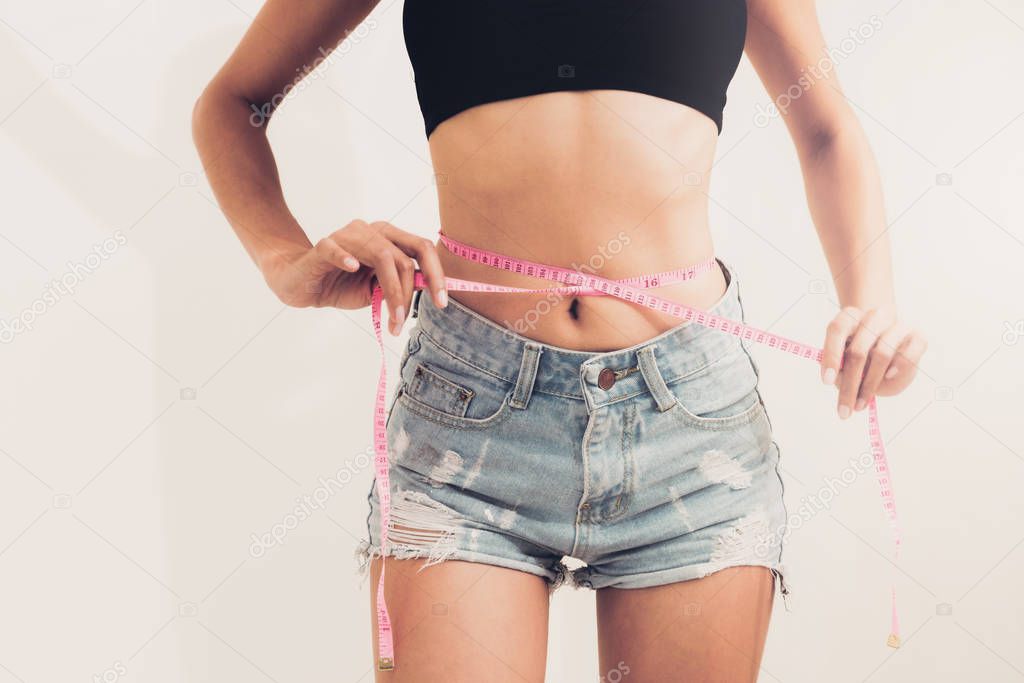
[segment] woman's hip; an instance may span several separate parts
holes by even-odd
[[[422,298],[418,319],[402,355],[400,381],[388,416],[387,433],[395,487],[417,488],[423,495],[461,516],[497,526],[563,526],[543,539],[573,546],[573,527],[584,518],[600,524],[628,518],[691,494],[706,497],[708,487],[720,486],[722,492],[757,489],[756,482],[776,477],[769,420],[757,387],[757,370],[743,342],[726,332],[684,323],[639,344],[609,352],[585,352],[553,346],[514,333],[456,303],[439,310]],[[719,315],[740,320],[743,316],[736,277],[714,309]],[[711,497],[706,505],[719,508],[723,499]],[[749,492],[730,497],[740,502]]]

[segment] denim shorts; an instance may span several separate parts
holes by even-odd
[[[388,556],[425,559],[423,567],[450,559],[498,565],[542,576],[552,589],[566,581],[587,588],[640,588],[699,578],[726,567],[752,565],[770,568],[784,597],[788,594],[781,557],[787,517],[779,468],[780,455],[758,387],[758,369],[745,342],[728,333],[685,322],[637,345],[609,352],[578,351],[541,343],[505,328],[456,301],[437,309],[429,296],[417,296],[414,308],[417,315],[401,360],[400,378],[387,415],[392,502]],[[379,508],[375,482],[368,496],[367,538],[356,552],[365,569],[370,556],[379,556]],[[744,320],[738,279],[720,258],[728,289],[710,310],[729,319]]]

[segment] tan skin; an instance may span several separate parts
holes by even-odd
[[[703,114],[683,105],[630,91],[555,92],[487,104],[464,111],[442,123],[428,140],[435,170],[447,179],[437,187],[444,232],[458,240],[511,255],[568,267],[583,265],[624,232],[630,245],[599,267],[602,277],[617,278],[669,269],[700,261],[714,254],[708,222],[708,181],[717,143],[716,126]],[[369,14],[377,0],[306,0],[300,13],[289,0],[268,0],[235,50],[195,104],[194,137],[213,190],[233,229],[279,299],[293,307],[367,307],[373,276],[384,289],[391,334],[398,334],[411,304],[413,272],[423,271],[436,305],[445,306],[444,276],[515,285],[551,285],[459,259],[434,241],[385,222],[354,220],[312,243],[286,206],[265,128],[250,125],[251,104],[262,106],[291,83],[297,70],[316,61],[319,46],[334,46]],[[844,418],[874,397],[895,395],[910,385],[927,342],[896,313],[879,172],[864,135],[832,72],[792,101],[783,119],[798,151],[810,210],[839,296],[840,310],[825,330],[822,380],[837,387],[837,412]],[[542,681],[545,668],[549,595],[542,578],[485,564],[449,561],[417,573],[419,560],[389,561],[386,588],[400,655],[396,670],[376,673],[378,682]],[[625,664],[630,682],[756,680],[773,602],[771,573],[761,567],[735,567],[695,580],[646,589],[598,590],[597,605],[601,676]],[[772,98],[785,91],[826,52],[813,0],[750,0],[746,52]],[[523,334],[556,346],[601,351],[637,344],[677,324],[678,320],[611,297],[565,297]],[[453,292],[451,296],[496,322],[517,322],[545,296],[501,296]],[[725,293],[725,276],[717,269],[689,282],[658,288],[660,296],[698,307],[709,307]],[[371,567],[375,584],[380,562]]]

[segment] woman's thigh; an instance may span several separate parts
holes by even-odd
[[[612,681],[609,672],[619,671],[618,677],[631,683],[667,683],[684,682],[749,683],[757,680],[773,603],[774,576],[769,568],[755,566],[740,566],[721,570],[703,578],[648,588],[626,589],[607,588],[597,591],[597,608],[601,675]]]
[[[385,575],[385,596],[395,630],[394,637],[397,656],[394,670],[377,673],[377,683],[539,683],[545,679],[549,591],[546,581],[541,577],[520,571],[487,564],[450,560],[421,569],[424,559],[397,560],[388,557]],[[376,649],[376,590],[381,560],[375,557],[371,566],[371,622],[374,628],[374,653]]]

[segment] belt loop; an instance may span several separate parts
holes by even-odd
[[[515,387],[509,404],[515,408],[522,409],[526,408],[531,397],[539,363],[539,358],[543,348],[539,344],[525,343],[524,349]]]
[[[413,293],[411,305],[411,309],[410,318],[418,318],[418,312],[420,299],[422,295],[423,289],[416,289]]]
[[[640,349],[637,353],[640,370],[657,404],[659,411],[663,412],[673,407],[676,401],[674,396],[668,388],[655,360],[655,354],[656,344],[651,344]]]
[[[747,319],[743,305],[739,281],[734,274],[731,274],[734,281],[730,285],[735,287],[737,304],[739,308],[739,321],[746,324]],[[748,345],[748,342],[741,338],[739,340],[741,347],[748,357],[756,377],[760,379],[760,369]]]

